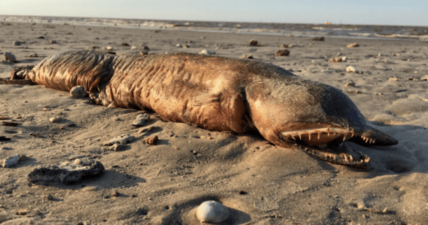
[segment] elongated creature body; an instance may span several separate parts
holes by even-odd
[[[339,90],[327,85],[303,79],[277,66],[249,60],[242,60],[182,53],[139,56],[115,56],[96,51],[66,51],[48,57],[30,71],[27,76],[32,82],[68,92],[73,86],[82,85],[92,100],[98,104],[130,108],[154,110],[164,121],[183,122],[216,131],[230,131],[236,133],[244,133],[251,130],[257,131],[266,139],[277,146],[300,149],[315,157],[334,163],[364,168],[368,166],[369,158],[365,156],[355,160],[350,154],[338,154],[328,148],[347,140],[371,144],[389,145],[398,143],[395,139],[369,126],[363,116],[353,102]]]

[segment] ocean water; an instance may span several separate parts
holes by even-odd
[[[375,25],[358,25],[336,24],[307,24],[285,23],[226,22],[206,21],[188,21],[166,20],[127,19],[111,18],[96,18],[74,17],[38,16],[22,16],[0,15],[0,23],[8,23],[19,22],[24,23],[59,24],[63,24],[83,26],[105,26],[142,29],[158,29],[181,30],[186,30],[210,32],[250,33],[268,34],[270,35],[299,36],[316,37],[321,36],[330,37],[353,38],[378,38],[413,39],[423,41],[428,41],[428,26],[397,26]]]

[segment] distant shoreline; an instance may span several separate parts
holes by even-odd
[[[145,29],[154,29],[209,32],[234,33],[259,34],[285,36],[293,36],[312,37],[323,36],[331,38],[348,38],[371,39],[407,39],[428,42],[428,27],[418,26],[369,25],[330,24],[332,25],[320,24],[273,23],[228,22],[208,21],[191,21],[169,20],[132,19],[110,18],[69,17],[47,16],[22,16],[0,15],[0,22],[4,23],[11,22],[31,23],[52,24],[65,24],[77,26],[98,26],[128,28]]]

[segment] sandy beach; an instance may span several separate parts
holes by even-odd
[[[230,224],[427,224],[428,218],[428,42],[411,39],[375,39],[327,38],[323,41],[315,41],[308,37],[150,29],[131,29],[96,26],[55,25],[23,23],[0,23],[0,53],[9,52],[16,56],[17,64],[0,60],[0,77],[8,77],[14,68],[26,65],[35,65],[48,56],[65,50],[98,48],[103,51],[113,51],[117,54],[139,55],[144,45],[150,48],[149,55],[180,52],[199,53],[203,50],[214,52],[216,56],[239,58],[244,55],[252,55],[255,60],[276,65],[306,79],[321,82],[338,88],[351,98],[372,126],[397,139],[400,144],[393,146],[362,146],[349,142],[343,143],[347,149],[369,155],[372,168],[364,170],[328,163],[314,158],[303,152],[273,146],[257,134],[236,135],[228,132],[213,132],[181,123],[163,122],[154,112],[148,112],[151,120],[142,128],[153,128],[142,136],[131,124],[142,110],[111,108],[92,104],[88,98],[77,99],[70,97],[69,93],[51,89],[38,85],[0,85],[0,115],[21,124],[13,127],[0,125],[0,135],[12,139],[0,142],[0,160],[19,154],[27,156],[12,168],[0,168],[0,224],[200,224],[195,215],[196,207],[206,200],[218,200],[230,209]],[[35,185],[27,181],[28,174],[36,167],[57,164],[77,155],[86,155],[102,163],[106,169],[101,176],[68,185]],[[124,151],[111,151],[103,143],[124,133],[137,137]],[[290,56],[274,56],[283,44],[287,45]],[[159,137],[158,145],[146,145],[143,140],[154,135]],[[53,117],[62,117],[62,122],[52,123],[48,120]],[[247,45],[252,38],[262,44],[258,46]],[[343,62],[328,62],[329,58],[344,58]],[[354,67],[358,72],[346,72],[349,66]],[[358,43],[360,47],[348,48],[350,43]],[[26,57],[34,52],[39,57]],[[21,41],[20,45],[14,46],[13,41]]]

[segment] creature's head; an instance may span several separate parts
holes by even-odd
[[[349,140],[362,144],[392,145],[398,143],[395,139],[375,129],[368,125],[364,117],[349,97],[336,88],[324,84],[307,81],[303,81],[298,89],[297,94],[301,98],[300,108],[294,110],[294,120],[289,122],[282,129],[281,134],[286,139],[298,139],[312,146],[317,146],[322,147],[332,143],[338,143]]]
[[[342,156],[331,154],[331,160],[329,153],[322,155],[319,151],[330,149],[344,141],[348,140],[363,144],[390,145],[399,143],[395,139],[375,129],[368,125],[364,117],[350,98],[339,90],[331,86],[315,82],[304,80],[294,76],[281,77],[281,79],[271,79],[260,84],[257,93],[253,93],[248,98],[250,102],[250,109],[255,126],[265,138],[276,145],[289,146],[292,144],[297,144],[305,150],[310,149],[319,152],[310,154],[328,161],[341,164],[352,165],[364,167],[368,162],[368,157],[361,157],[361,160],[356,161],[349,155]]]

